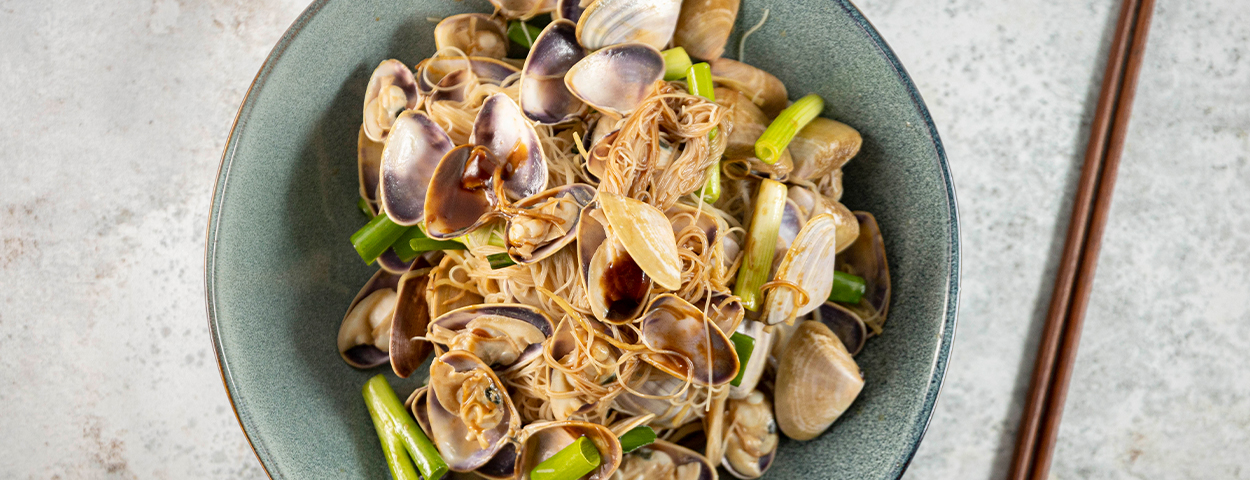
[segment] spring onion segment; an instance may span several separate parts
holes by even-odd
[[[360,211],[368,218],[372,218],[374,214],[373,213],[368,202],[364,197],[358,198],[357,206]]]
[[[690,58],[684,48],[680,47],[676,47],[661,52],[665,63],[665,71],[664,80],[668,81],[679,80],[685,77],[692,63]]]
[[[755,143],[755,151],[757,158],[768,164],[773,164],[778,161],[782,153],[797,133],[821,113],[824,107],[824,100],[816,94],[809,94],[783,110],[772,122]]]
[[[755,340],[751,336],[736,332],[731,335],[730,339],[734,345],[735,352],[740,360],[740,366],[737,376],[729,383],[734,387],[740,386],[747,368],[747,363],[753,353]]]
[[[838,271],[834,271],[833,287],[828,299],[828,301],[851,304],[858,304],[866,290],[866,284],[864,278],[849,273]]]
[[[772,267],[775,249],[787,195],[787,187],[782,183],[769,179],[763,179],[760,185],[756,200],[746,247],[746,255],[735,282],[734,293],[740,298],[744,307],[752,311],[758,311],[764,302],[760,289],[766,281]]]
[[[530,473],[530,479],[535,480],[576,480],[596,469],[601,461],[600,454],[590,439],[583,436],[539,464]]]
[[[409,227],[399,225],[390,220],[384,212],[373,217],[371,221],[352,235],[350,240],[361,259],[367,264],[371,264],[406,232]]]
[[[528,49],[532,47],[533,42],[541,32],[540,28],[518,20],[509,23],[507,30],[507,36],[511,41]]]
[[[690,93],[715,102],[714,88],[709,64],[702,62],[688,67],[685,75]],[[701,194],[704,202],[714,203],[719,199],[721,188],[720,162],[717,158],[709,167],[705,175],[705,182]],[[708,135],[709,140],[715,139],[719,130],[715,128]]]
[[[492,270],[497,269],[505,268],[516,264],[514,260],[506,253],[500,253],[498,254],[489,255],[487,258]]]
[[[657,436],[654,430],[650,426],[643,425],[634,428],[619,437],[623,453],[629,453],[636,449],[654,442]]]
[[[362,389],[363,396],[378,433],[393,476],[397,480],[413,480],[417,478],[408,461],[408,456],[425,479],[438,479],[448,472],[448,467],[436,448],[407,411],[383,375],[379,374],[370,379]]]

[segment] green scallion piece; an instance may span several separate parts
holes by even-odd
[[[500,253],[498,254],[494,254],[487,257],[489,263],[492,269],[500,269],[517,264],[507,253]]]
[[[686,72],[686,79],[690,93],[715,102],[715,93],[709,64],[702,62],[690,66]],[[714,203],[719,199],[721,186],[721,172],[718,158],[708,169],[705,175],[705,182],[702,192],[703,200],[708,203]],[[708,135],[709,140],[715,139],[718,133],[718,129],[714,128]]]
[[[756,157],[768,164],[774,164],[779,158],[797,133],[821,113],[825,104],[822,98],[815,94],[809,94],[783,110],[771,123],[755,143],[755,149]]]
[[[420,480],[420,479],[401,439],[388,429],[387,423],[382,417],[380,412],[373,408],[368,408],[369,413],[379,437],[386,462],[391,472],[391,477],[395,480]]]
[[[653,429],[648,426],[643,425],[634,428],[619,437],[623,453],[629,453],[643,446],[648,445],[654,442],[657,436]]]
[[[705,183],[701,193],[703,201],[707,203],[715,203],[719,198],[721,194],[721,166],[718,160],[708,167],[705,178]]]
[[[509,22],[507,33],[508,37],[511,41],[528,49],[532,47],[534,41],[543,30],[520,20]]]
[[[468,248],[463,244],[455,241],[443,241],[426,238],[416,238],[409,241],[412,249],[418,252],[425,252],[439,250],[464,250]]]
[[[744,376],[748,362],[752,354],[754,347],[754,340],[751,336],[736,332],[730,338],[734,345],[734,348],[740,362],[739,370],[737,376],[729,383],[735,387],[740,386]]]
[[[358,254],[366,264],[371,264],[406,232],[409,227],[399,225],[390,220],[384,212],[373,217],[371,221],[352,235],[350,239]]]
[[[782,183],[769,179],[763,179],[760,185],[751,219],[746,247],[746,255],[737,275],[734,292],[741,300],[744,307],[752,311],[758,311],[763,303],[760,287],[766,282],[772,266],[777,239],[787,196],[787,187]]]
[[[392,248],[402,261],[407,262],[415,258],[423,252],[414,250],[411,245],[411,240],[428,238],[422,230],[420,225],[410,227],[392,244]]]
[[[575,480],[593,471],[600,465],[601,459],[600,454],[591,440],[583,436],[561,450],[551,457],[538,464],[530,473],[530,479],[535,480]]]
[[[368,218],[373,218],[374,214],[368,202],[364,197],[358,198],[357,206],[360,211]]]
[[[396,446],[406,447],[407,454],[425,479],[438,479],[448,472],[448,467],[436,448],[404,407],[384,376],[379,374],[368,381],[361,390],[367,407],[374,422],[385,451],[389,448],[392,452],[396,452]],[[415,479],[415,475],[406,476],[411,470],[411,466],[405,468],[399,460],[404,460],[403,456],[396,454],[388,454],[387,460],[395,480]]]
[[[684,48],[680,47],[677,47],[661,52],[665,62],[665,71],[664,80],[668,81],[679,80],[685,77],[692,62]]]
[[[833,287],[827,300],[834,302],[852,304],[858,304],[866,290],[866,283],[864,278],[849,273],[838,271],[834,271]]]

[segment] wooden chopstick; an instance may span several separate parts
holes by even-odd
[[[1012,480],[1043,479],[1047,477],[1082,328],[1119,164],[1155,0],[1123,0],[1105,72],[1062,256],[1040,342],[1008,478]]]

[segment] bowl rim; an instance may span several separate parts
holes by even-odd
[[[894,479],[900,478],[913,460],[930,424],[944,381],[957,326],[961,273],[961,242],[957,197],[948,159],[934,121],[918,89],[896,55],[869,20],[848,0],[828,0],[842,9],[862,32],[868,36],[889,64],[895,76],[902,84],[923,122],[938,159],[938,166],[945,189],[949,218],[949,258],[944,318],[939,329],[941,334],[923,404],[918,433],[911,441],[910,449],[902,463],[896,466]],[[232,122],[215,179],[205,237],[204,281],[207,321],[219,374],[233,413],[262,469],[269,478],[284,478],[275,463],[271,465],[266,459],[272,459],[263,441],[253,437],[240,415],[235,397],[233,376],[224,356],[217,319],[214,271],[217,233],[230,170],[234,160],[241,121],[252,109],[255,102],[254,93],[265,84],[277,61],[309,22],[332,0],[314,0],[290,25],[267,56],[248,88]]]

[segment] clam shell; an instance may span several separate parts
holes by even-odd
[[[564,79],[566,87],[574,95],[597,110],[619,116],[629,115],[650,94],[656,82],[662,79],[665,69],[663,56],[656,48],[640,43],[625,43],[604,48],[588,55],[570,68]]]
[[[587,208],[582,211],[579,221],[577,232],[578,266],[583,284],[583,289],[589,291],[589,270],[595,253],[607,238],[607,232],[604,226],[594,215],[598,209],[592,208]]]
[[[492,317],[503,317],[508,319],[517,320],[533,326],[546,338],[550,338],[554,330],[553,324],[548,316],[536,308],[522,304],[480,304],[460,308],[447,313],[432,321],[431,326],[438,326],[454,332],[459,332],[465,329],[473,319],[485,316]],[[497,368],[504,369],[514,364],[522,363],[541,354],[541,343],[527,345],[522,354],[514,362],[498,365]],[[443,353],[448,350],[448,345],[435,344],[438,350]]]
[[[585,104],[570,92],[563,79],[572,67],[586,56],[587,52],[577,41],[574,24],[567,20],[556,20],[543,29],[535,41],[522,71],[519,96],[522,109],[527,117],[541,124],[559,124],[573,119],[585,110]]]
[[[593,187],[583,184],[571,184],[547,190],[517,202],[514,207],[521,209],[529,208],[549,198],[560,198],[565,197],[572,198],[578,205],[577,213],[568,226],[568,230],[561,236],[534,250],[529,258],[523,258],[515,251],[512,224],[518,217],[514,215],[505,229],[505,242],[508,246],[508,252],[511,259],[519,264],[528,264],[547,258],[574,241],[577,237],[579,225],[583,210],[593,201],[596,191]]]
[[[581,44],[592,51],[615,45],[632,42],[642,43],[658,50],[664,48],[673,36],[681,10],[682,0],[598,0],[585,9],[577,24],[577,36]]]
[[[610,234],[616,238],[638,265],[655,283],[668,290],[675,291],[681,287],[680,266],[675,239],[671,225],[664,213],[652,206],[635,199],[607,192],[599,192],[599,202],[610,229]]]
[[[810,219],[804,226],[787,252],[777,270],[776,279],[786,281],[802,289],[806,294],[806,302],[793,289],[782,286],[769,290],[765,306],[766,322],[771,325],[784,322],[791,322],[798,316],[807,314],[819,307],[829,295],[832,290],[836,243],[828,241],[836,236],[836,221],[832,215],[823,214]]]
[[[715,82],[739,91],[759,107],[770,118],[775,118],[788,104],[787,90],[784,84],[774,76],[762,70],[738,61],[722,57],[710,61],[711,72]]]
[[[737,375],[739,368],[739,360],[729,339],[714,323],[706,321],[700,309],[673,294],[663,294],[654,299],[649,306],[642,320],[642,342],[653,352],[642,355],[643,360],[662,371],[681,379],[689,377],[694,384],[707,386],[727,383]]]
[[[717,480],[717,475],[715,469],[705,457],[690,449],[662,440],[657,439],[654,443],[640,448],[629,454],[626,454],[618,471],[619,475],[613,478],[619,480],[651,480],[647,475],[652,467],[646,465],[651,462],[664,461],[656,454],[661,454],[667,457],[674,465],[681,467],[694,463],[699,465],[697,473],[693,472],[692,476],[682,476],[681,479],[700,480]]]
[[[506,56],[508,49],[508,41],[506,31],[506,25],[498,19],[490,15],[478,13],[467,13],[447,17],[438,23],[434,31],[435,42],[437,50],[441,51],[446,48],[453,47],[458,49],[470,56],[479,56],[500,59]]]
[[[859,225],[859,236],[838,258],[836,269],[864,277],[866,286],[865,293],[858,305],[846,305],[847,309],[859,316],[871,330],[873,334],[879,334],[888,314],[891,290],[891,283],[884,242],[878,223],[869,212],[854,212]]]
[[[511,19],[528,19],[539,14],[551,12],[556,9],[556,0],[490,0],[497,10],[499,14]]]
[[[520,419],[504,386],[491,369],[470,353],[459,351],[451,351],[435,359],[431,369],[432,374],[439,364],[445,364],[458,374],[472,371],[481,372],[489,381],[499,399],[499,404],[502,409],[502,419],[496,426],[483,432],[489,444],[485,449],[475,440],[469,439],[467,426],[457,412],[451,412],[445,409],[439,399],[437,385],[443,378],[432,375],[426,395],[427,412],[432,440],[451,470],[462,472],[470,471],[485,465],[507,442],[519,430]]]
[[[378,212],[377,208],[381,161],[385,143],[372,140],[366,134],[362,123],[358,136],[358,175],[361,198],[365,199],[372,214],[376,216]]]
[[[587,272],[587,296],[593,315],[601,321],[616,324],[625,324],[637,319],[646,305],[653,284],[652,280],[638,264],[636,260],[615,241],[603,241],[592,255]]]
[[[798,132],[788,147],[794,161],[794,170],[791,174],[794,179],[815,181],[841,168],[857,154],[862,144],[862,138],[858,131],[846,124],[825,118],[818,117]]]
[[[360,336],[370,334],[359,330],[363,328],[371,329],[368,318],[372,310],[379,307],[379,302],[393,303],[397,298],[393,293],[398,286],[401,276],[380,269],[365,284],[350,305],[341,324],[338,334],[337,343],[340,354],[344,361],[353,367],[362,369],[375,367],[388,362],[389,354],[376,345],[376,339],[367,339],[372,343],[361,343]],[[374,293],[390,291],[389,300],[373,296]],[[357,306],[366,309],[358,311]],[[368,299],[368,304],[361,304]],[[389,350],[389,340],[386,344]],[[388,309],[393,311],[393,306]]]
[[[727,87],[718,87],[714,89],[717,104],[729,109],[729,116],[734,125],[728,137],[726,149],[724,155],[728,158],[742,158],[755,157],[754,144],[767,128],[771,120],[765,115],[763,111],[744,94],[735,89]]]
[[[534,195],[544,190],[547,182],[547,166],[539,137],[516,103],[504,93],[497,93],[487,98],[483,103],[474,124],[471,143],[487,148],[497,161],[505,163],[502,175],[503,188],[511,200],[517,200]]]
[[[363,112],[363,124],[367,137],[377,142],[384,141],[396,116],[403,110],[416,108],[421,99],[413,73],[399,60],[390,59],[382,62],[373,71],[366,90]],[[398,87],[406,99],[403,106],[378,104],[379,96],[389,90],[391,86]]]
[[[726,416],[731,418],[727,421],[737,428],[744,429],[749,427],[764,428],[764,432],[752,432],[755,436],[754,441],[771,443],[772,447],[764,455],[756,457],[743,446],[744,441],[736,438],[733,431],[725,436],[725,455],[722,464],[729,473],[736,478],[745,479],[759,478],[772,466],[780,440],[776,434],[772,405],[764,394],[757,391],[741,399],[730,400]],[[762,426],[757,423],[747,425],[751,421],[759,421],[758,417],[752,418],[751,410],[755,410],[756,415],[763,413],[767,415],[767,426]],[[756,449],[760,448],[760,444],[751,446]]]
[[[707,60],[721,57],[739,11],[740,0],[684,0],[673,37],[673,44],[684,48],[691,57]]]
[[[453,102],[463,102],[470,91],[475,85],[472,75],[469,70],[456,70],[446,75],[439,81],[436,89],[430,94],[429,99],[432,102],[450,101]]]
[[[495,157],[486,148],[463,145],[449,151],[439,163],[430,182],[424,206],[424,218],[427,236],[437,239],[449,239],[460,236],[490,220],[496,201],[491,189],[492,175],[497,165]]]
[[[416,79],[417,91],[424,95],[429,95],[435,90],[435,86],[447,75],[455,71],[468,70],[472,72],[479,83],[486,83],[498,85],[504,85],[519,72],[519,68],[501,60],[487,57],[438,56],[423,61],[417,65],[414,75]]]
[[[391,220],[401,225],[410,226],[420,223],[424,218],[424,210],[428,189],[436,168],[444,157],[452,148],[452,141],[442,129],[421,112],[407,111],[400,115],[397,119],[382,154],[380,173],[380,203]]]
[[[857,355],[865,343],[868,336],[868,330],[863,320],[853,312],[834,302],[825,302],[817,311],[817,320],[825,324],[841,341],[851,355]]]
[[[799,325],[781,356],[775,383],[774,399],[776,419],[783,433],[793,439],[802,441],[813,439],[822,433],[848,409],[862,389],[864,382],[858,366],[836,335],[821,322],[807,321]]]
[[[553,13],[553,18],[560,19],[566,19],[576,24],[579,20],[586,9],[594,0],[558,0],[556,9]]]
[[[425,302],[425,293],[429,278],[427,269],[405,273],[399,281],[397,293],[398,297],[393,314],[390,337],[389,358],[393,370],[400,378],[406,378],[416,371],[424,362],[432,350],[430,342],[413,337],[425,337],[430,320],[428,308]]]
[[[754,341],[754,347],[749,358],[741,368],[745,369],[742,379],[738,386],[731,386],[729,396],[734,399],[744,399],[755,389],[763,375],[774,340],[774,333],[761,322],[755,321],[747,321],[738,326],[737,332],[751,337]]]
[[[519,480],[529,480],[533,468],[583,436],[591,441],[600,454],[601,462],[597,468],[583,478],[589,480],[608,480],[619,466],[623,455],[619,440],[607,427],[592,423],[576,421],[538,422],[527,426],[522,433],[521,445],[516,465]]]

